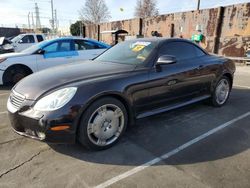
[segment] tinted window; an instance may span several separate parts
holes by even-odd
[[[44,49],[46,53],[59,52],[67,51],[71,51],[71,42],[69,41],[57,41],[59,42],[55,42],[43,48],[43,51]]]
[[[28,35],[24,36],[20,42],[21,43],[34,43],[35,42],[34,37],[33,35]]]
[[[196,53],[196,54],[198,57],[206,55],[202,50],[195,46],[194,46]]]
[[[58,51],[70,51],[71,49],[71,45],[70,41],[62,41],[64,42],[60,42],[59,46]]]
[[[43,37],[41,35],[37,35],[37,39],[39,43],[40,42],[43,41]]]
[[[100,49],[100,47],[96,44],[90,41],[80,40],[75,40],[74,42],[75,50],[83,50],[96,49]]]
[[[185,42],[170,42],[172,43],[168,43],[163,46],[162,47],[160,51],[160,55],[172,55],[176,57],[178,59],[176,60],[181,60],[193,58],[204,55],[204,52],[199,49],[195,46],[189,43]]]
[[[54,43],[53,43],[47,46],[43,49],[46,53],[49,53],[56,52],[58,48],[58,44],[60,43],[56,42]]]
[[[74,42],[75,50],[86,50],[86,48],[84,44],[84,41],[82,40],[75,40]]]

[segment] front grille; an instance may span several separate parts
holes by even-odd
[[[14,91],[10,94],[10,103],[17,109],[19,109],[24,101],[25,99],[26,98],[22,95]]]

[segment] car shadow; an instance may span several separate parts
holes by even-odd
[[[0,91],[7,90],[5,91],[11,90],[13,86],[0,86]]]
[[[55,145],[51,144],[50,147],[57,152],[80,160],[94,163],[116,165],[124,165],[133,166],[140,165],[150,160],[160,156],[203,134],[208,131],[249,111],[250,101],[250,90],[237,88],[233,90],[231,97],[227,104],[221,108],[215,108],[203,103],[198,103],[176,110],[151,117],[138,120],[135,126],[129,128],[118,144],[107,150],[101,151],[88,151],[79,144],[69,145]],[[196,163],[216,160],[226,158],[238,154],[250,148],[250,127],[246,125],[250,118],[250,116],[240,121],[240,125],[237,121],[234,125],[228,127],[182,151],[170,158],[164,161],[167,164],[175,165]]]

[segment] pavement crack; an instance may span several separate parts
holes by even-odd
[[[5,172],[0,175],[0,179],[1,178],[11,172],[21,167],[27,163],[31,162],[31,161],[42,153],[51,149],[52,148],[50,148],[42,150],[35,154],[27,160],[16,166],[12,168],[11,168]]]
[[[17,140],[21,140],[26,138],[22,137],[20,138],[18,138],[10,140],[3,142],[0,143],[0,145],[2,145],[13,142]]]

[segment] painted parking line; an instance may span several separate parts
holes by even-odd
[[[7,114],[7,111],[2,111],[4,112],[0,112],[0,115]]]
[[[237,87],[242,88],[250,89],[250,86],[237,85],[233,85],[233,87]]]
[[[250,111],[229,121],[203,134],[196,138],[195,138],[184,144],[171,151],[164,154],[159,157],[156,158],[143,164],[128,171],[124,173],[114,177],[96,186],[95,188],[105,188],[117,182],[135,174],[149,167],[174,155],[187,148],[200,141],[217,132],[231,125],[240,120],[245,118],[250,115]]]
[[[11,93],[0,93],[0,96],[9,95]]]

